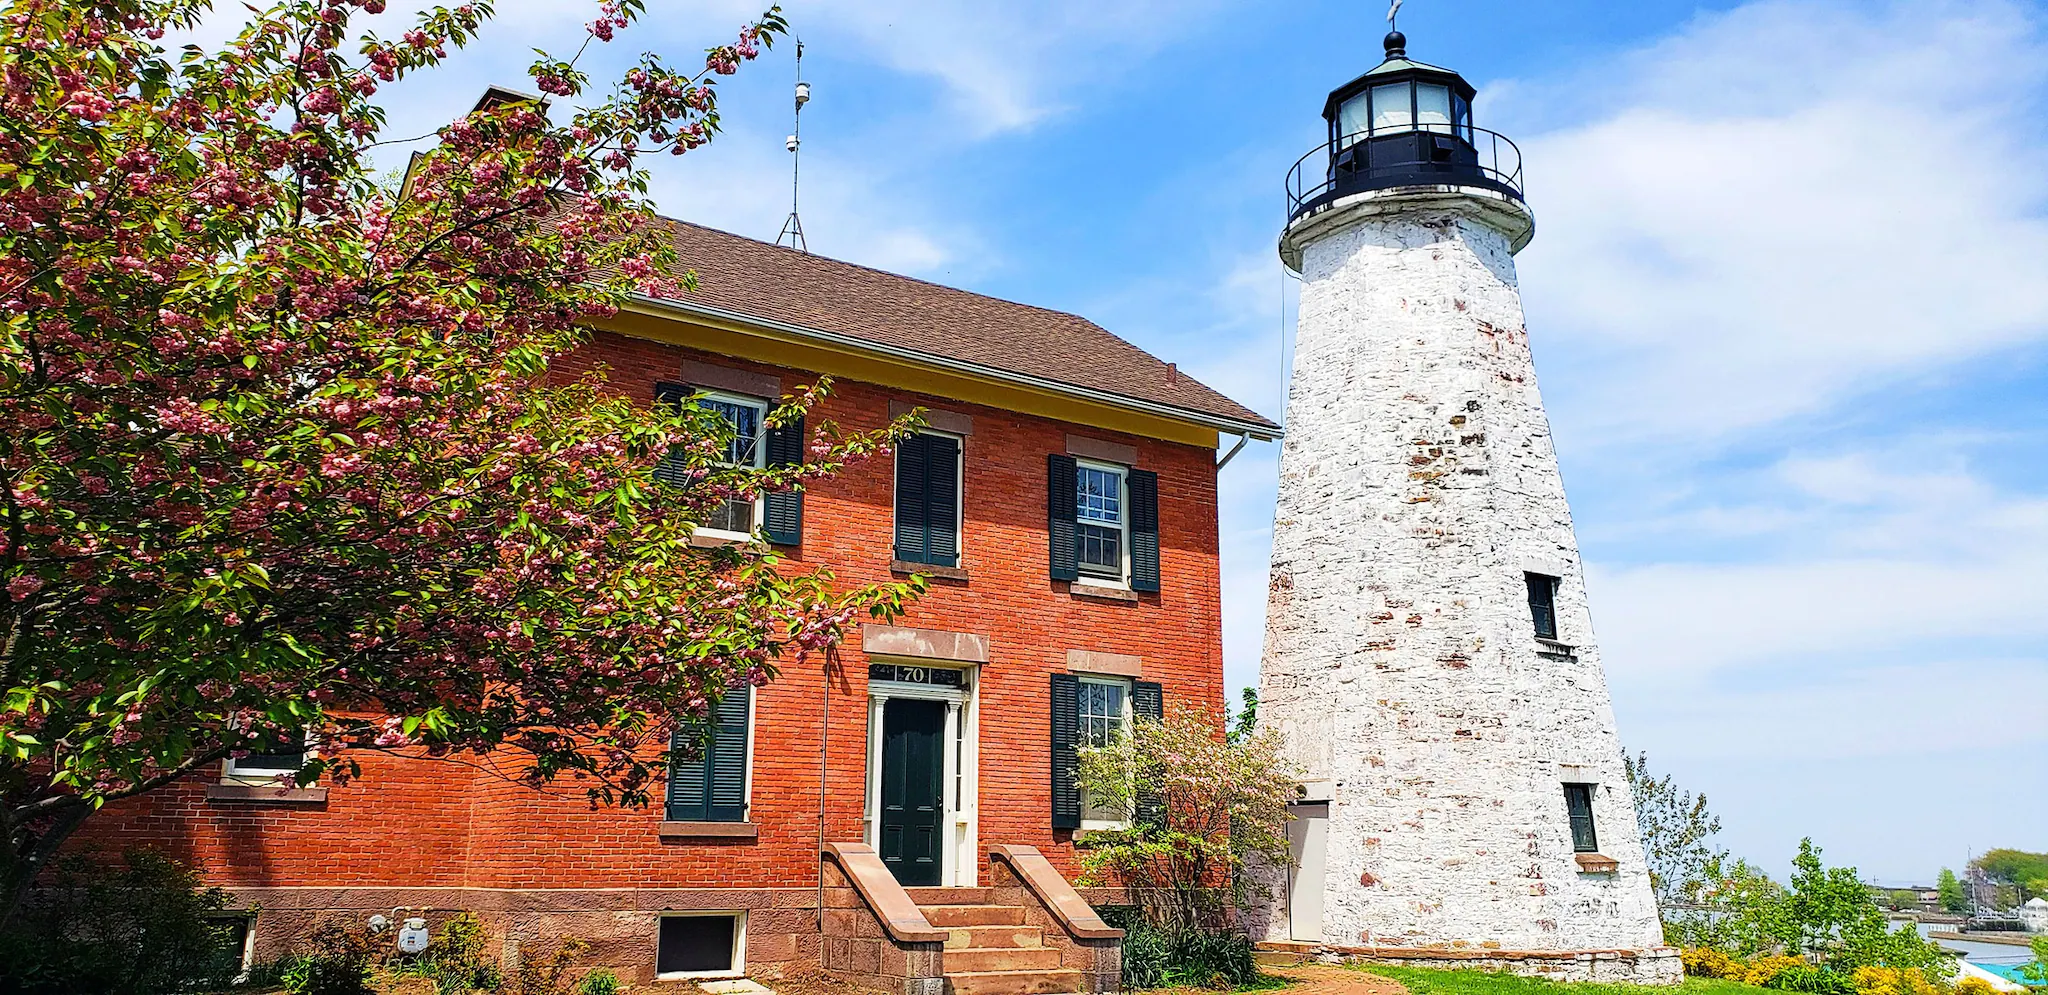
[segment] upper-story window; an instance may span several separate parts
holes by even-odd
[[[894,559],[904,562],[949,567],[960,566],[962,439],[948,434],[924,432],[902,439],[897,448]]]
[[[308,750],[305,733],[287,733],[261,743],[256,749],[240,757],[232,757],[226,761],[224,774],[229,781],[251,782],[256,781],[282,781],[295,775],[304,767]]]
[[[726,465],[759,468],[765,466],[764,438],[767,404],[764,400],[733,394],[714,392],[700,395],[696,403],[701,407],[717,414],[726,422],[731,432],[723,459]],[[709,514],[702,528],[740,536],[750,536],[760,522],[760,498],[731,498]]]
[[[1127,545],[1128,520],[1126,515],[1125,472],[1123,467],[1081,461],[1077,466],[1076,511],[1079,546],[1078,569],[1085,576],[1123,582],[1127,580],[1125,549]]]
[[[1140,592],[1160,591],[1159,481],[1155,472],[1062,454],[1051,454],[1048,461],[1049,547],[1052,579],[1081,582]]]
[[[1535,635],[1542,639],[1556,640],[1558,636],[1555,601],[1558,578],[1542,574],[1526,573],[1525,578]]]

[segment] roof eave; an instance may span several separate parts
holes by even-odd
[[[1155,416],[1169,418],[1221,432],[1272,442],[1282,437],[1284,429],[1270,422],[1245,420],[1127,396],[929,352],[881,343],[855,336],[818,329],[700,303],[651,296],[635,292],[630,298],[637,304],[656,309],[724,321],[838,347],[990,379]]]

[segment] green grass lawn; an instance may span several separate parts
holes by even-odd
[[[1357,969],[1391,978],[1404,984],[1413,995],[1642,995],[1677,992],[1683,995],[1759,995],[1767,990],[1738,982],[1716,979],[1687,978],[1676,988],[1610,983],[1566,982],[1494,972],[1471,970],[1451,970],[1359,965]]]

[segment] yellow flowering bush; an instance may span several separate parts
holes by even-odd
[[[1685,976],[1699,978],[1740,978],[1746,970],[1746,966],[1739,960],[1712,948],[1689,947],[1681,949],[1681,960]]]
[[[1964,978],[1955,985],[1955,995],[1999,995],[1998,990],[1987,981],[1981,978],[1972,976]]]
[[[1763,987],[1780,974],[1791,968],[1807,966],[1806,961],[1800,957],[1781,955],[1772,955],[1758,958],[1748,963],[1741,974],[1727,976],[1734,980],[1738,980],[1749,985]]]
[[[1870,966],[1855,969],[1851,976],[1858,995],[1946,995],[1948,987],[1931,980],[1918,968],[1897,968]]]

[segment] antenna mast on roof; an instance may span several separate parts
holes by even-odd
[[[802,79],[801,63],[805,47],[799,38],[796,44],[796,80],[794,95],[794,121],[792,133],[787,137],[786,146],[792,156],[792,208],[774,244],[781,245],[786,237],[791,248],[807,253],[808,249],[797,208],[800,173],[800,130],[801,110],[810,98],[810,85]]]

